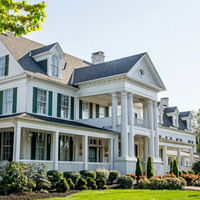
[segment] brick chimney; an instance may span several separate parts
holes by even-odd
[[[92,60],[92,63],[95,64],[99,64],[104,62],[105,57],[104,52],[100,51],[98,52],[92,53],[92,58],[91,56]]]

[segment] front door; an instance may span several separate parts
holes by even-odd
[[[96,155],[97,151],[95,147],[89,147],[89,162],[96,162],[97,160],[97,156]]]

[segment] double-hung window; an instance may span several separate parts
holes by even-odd
[[[45,141],[46,141],[45,138],[46,134],[42,133],[39,133],[36,137],[36,160],[45,160],[45,148],[46,150]]]
[[[37,98],[37,112],[41,114],[46,114],[47,112],[47,92],[44,90],[38,89]]]
[[[64,95],[61,95],[61,117],[63,118],[67,118],[68,120],[69,116],[69,97]]]
[[[83,102],[82,107],[82,119],[89,119],[89,103]]]
[[[13,98],[13,89],[8,89],[10,90],[5,90],[4,93],[4,114],[8,114],[12,113]]]
[[[100,118],[104,118],[105,116],[105,107],[104,106],[100,106],[99,109],[99,116]]]
[[[60,138],[60,161],[69,161],[69,136],[67,136],[61,135]]]
[[[54,54],[51,59],[51,64],[52,76],[58,77],[58,68],[59,64],[58,59]]]
[[[0,60],[0,77],[4,76],[5,74],[5,57],[1,57]]]

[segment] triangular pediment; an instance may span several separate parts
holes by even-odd
[[[127,76],[132,79],[142,83],[151,86],[149,87],[154,87],[159,89],[161,91],[166,89],[161,79],[152,62],[147,53],[132,67],[132,69],[128,72]]]

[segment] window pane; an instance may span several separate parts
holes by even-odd
[[[67,96],[61,95],[61,117],[64,118],[69,118],[69,97]]]
[[[89,103],[83,102],[82,107],[83,108],[82,111],[82,119],[88,119],[89,117]]]
[[[51,63],[51,65],[52,75],[57,77],[58,75],[58,58],[56,56],[52,56]]]
[[[61,136],[60,139],[60,160],[63,161],[69,161],[69,137],[67,136]]]
[[[0,58],[0,77],[4,76],[5,72],[5,57],[1,57],[3,58]]]
[[[4,93],[4,114],[7,114],[12,113],[12,109],[13,95],[13,89],[8,89],[10,90],[5,90]]]
[[[38,113],[45,114],[46,114],[46,108],[47,102],[46,104],[47,100],[47,94],[46,96],[47,92],[44,90],[42,90],[38,89],[37,101],[37,105]]]

